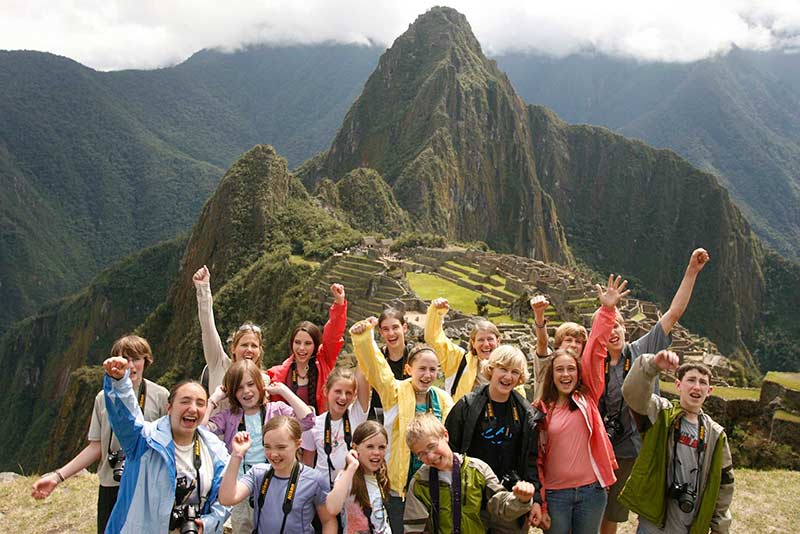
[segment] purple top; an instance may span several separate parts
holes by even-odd
[[[237,432],[239,424],[242,420],[244,413],[242,409],[237,413],[233,414],[229,408],[218,412],[211,417],[208,423],[208,428],[216,434],[221,436],[229,452],[231,451],[231,445],[233,438]],[[265,404],[265,414],[263,424],[273,417],[280,415],[292,417],[296,417],[294,410],[287,404],[281,401],[272,401]],[[315,417],[312,410],[307,416],[299,420],[300,426],[302,431],[308,430],[314,427],[315,421]]]

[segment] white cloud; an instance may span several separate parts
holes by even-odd
[[[342,0],[259,0],[67,0],[56,2],[41,0],[3,0],[0,10],[0,49],[34,49],[65,55],[97,69],[150,68],[174,64],[203,48],[219,47],[229,51],[253,43],[317,43],[330,40],[352,43],[376,42],[388,46],[419,15],[438,2],[419,0],[396,1]],[[562,55],[581,50],[593,50],[645,60],[691,61],[728,49],[733,42],[743,48],[764,49],[800,41],[800,3],[796,0],[605,0],[499,0],[493,1],[455,0],[448,3],[466,15],[485,50],[494,53],[516,50]]]

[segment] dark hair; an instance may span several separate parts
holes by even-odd
[[[316,356],[318,349],[322,342],[322,334],[319,328],[315,324],[308,321],[301,321],[293,331],[290,337],[289,344],[289,350],[293,355],[293,343],[297,334],[301,331],[305,332],[311,337],[314,344],[314,350],[312,356],[312,358]]]
[[[714,376],[710,368],[704,364],[699,362],[688,362],[683,364],[678,368],[676,372],[676,376],[678,380],[682,380],[686,373],[690,371],[694,370],[698,372],[703,375],[708,376],[710,380]]]
[[[438,356],[435,351],[432,347],[426,344],[417,344],[409,351],[406,363],[407,363],[410,367],[417,358],[419,354],[427,351],[432,353],[438,360]]]
[[[249,376],[253,378],[259,395],[259,403],[263,403],[266,393],[264,381],[261,370],[252,360],[243,359],[233,363],[225,374],[223,380],[223,384],[226,390],[231,412],[235,414],[241,409],[243,409],[236,396],[236,392],[243,381]]]
[[[172,403],[175,395],[180,388],[184,386],[189,384],[198,386],[203,392],[207,400],[208,395],[205,389],[201,383],[193,379],[184,379],[173,386],[170,390],[168,398],[168,403]]]
[[[356,427],[352,437],[353,445],[358,445],[378,434],[383,435],[387,442],[388,448],[388,435],[386,430],[383,425],[375,421],[369,420],[362,423]],[[355,497],[355,499],[362,508],[371,508],[372,505],[370,501],[363,469],[360,464],[353,478],[351,492]],[[375,473],[376,479],[379,486],[382,490],[383,495],[388,496],[390,489],[387,467],[384,461]]]
[[[401,325],[407,325],[406,320],[404,316],[404,312],[397,309],[393,307],[388,308],[384,309],[378,318],[378,322],[377,324],[379,329],[384,320],[391,319],[395,319],[399,321]]]
[[[151,348],[147,340],[139,336],[131,334],[126,334],[115,341],[111,349],[110,354],[112,357],[119,356],[131,359],[144,359],[144,370],[153,363],[153,357]]]
[[[548,408],[555,404],[559,397],[559,391],[555,385],[553,365],[556,359],[562,356],[567,356],[571,358],[575,361],[577,368],[577,383],[574,390],[586,395],[589,391],[586,385],[582,383],[581,376],[581,362],[579,357],[571,349],[558,349],[548,361],[542,371],[543,376],[537,399]],[[569,399],[569,406],[570,410],[574,410],[578,408],[570,394]]]

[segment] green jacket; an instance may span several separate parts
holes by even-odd
[[[684,413],[678,401],[672,401],[651,393],[659,371],[652,362],[653,354],[647,354],[636,360],[623,385],[623,396],[633,411],[648,417],[652,425],[644,434],[643,445],[629,478],[618,498],[619,502],[655,524],[663,526],[666,520],[667,486],[667,470],[672,465],[674,421]],[[690,529],[690,534],[725,533],[729,531],[731,519],[729,509],[734,487],[731,457],[724,429],[706,414],[701,412],[707,430],[706,451],[704,455],[699,489],[700,505]]]
[[[513,493],[505,490],[489,466],[481,460],[459,455],[462,460],[461,478],[462,490],[462,517],[461,530],[463,534],[486,534],[489,516],[507,521],[512,521],[529,512],[533,501],[526,503],[520,502]],[[450,534],[453,529],[450,485],[440,480],[440,496],[439,533],[433,533],[432,521],[430,517],[431,503],[429,480],[429,466],[423,465],[412,478],[406,496],[404,518],[405,533],[413,533]]]

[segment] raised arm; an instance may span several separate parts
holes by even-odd
[[[378,319],[370,316],[368,319],[355,323],[350,330],[354,351],[359,367],[365,375],[368,382],[378,392],[384,407],[387,409],[397,403],[397,391],[394,374],[379,349],[374,339],[373,331]]]
[[[678,322],[685,311],[691,298],[694,286],[698,275],[705,265],[711,259],[708,253],[704,248],[699,248],[693,251],[684,275],[679,287],[674,296],[669,309],[660,319],[660,323],[665,334],[669,334],[675,323]]]
[[[645,354],[634,360],[630,370],[622,386],[622,394],[630,409],[637,414],[647,416],[651,423],[655,422],[659,411],[672,405],[668,400],[652,393],[659,374],[660,370],[674,369],[678,368],[678,357],[674,352],[663,350],[656,355],[650,354]]]
[[[536,295],[531,299],[530,303],[534,316],[534,328],[537,342],[536,347],[536,356],[539,358],[548,358],[548,346],[549,338],[546,326],[545,311],[550,304],[545,295]]]
[[[613,328],[616,315],[616,306],[620,299],[631,292],[626,289],[628,280],[622,280],[621,275],[615,278],[612,273],[609,277],[608,285],[604,288],[598,284],[596,286],[597,294],[601,304],[592,326],[591,332],[584,349],[581,361],[582,382],[589,388],[590,393],[596,402],[601,398],[605,386],[604,363],[607,356],[607,343]]]
[[[198,314],[201,331],[204,357],[209,369],[209,378],[220,376],[224,375],[225,370],[230,366],[231,360],[225,352],[221,339],[217,331],[213,311],[213,301],[210,286],[210,271],[205,265],[193,274],[193,281],[196,291]],[[209,383],[209,390],[214,391],[221,382],[219,383]]]
[[[248,486],[237,480],[238,473],[245,454],[251,445],[251,440],[248,432],[238,432],[234,437],[231,444],[231,454],[230,459],[225,469],[222,480],[219,487],[218,498],[219,503],[225,506],[231,506],[239,503],[249,496],[251,492]]]
[[[345,290],[343,285],[335,283],[330,288],[334,301],[329,311],[329,319],[323,329],[323,337],[322,344],[316,357],[331,368],[334,366],[340,352],[344,345],[344,335],[346,327],[347,317],[347,302],[345,296]]]
[[[354,373],[357,386],[357,397],[356,402],[358,402],[363,412],[368,413],[370,408],[371,398],[371,391],[372,389],[366,377],[359,367],[357,366]]]
[[[443,298],[437,298],[432,301],[427,311],[424,335],[425,342],[433,348],[439,360],[443,374],[446,378],[455,375],[458,369],[460,363],[465,354],[464,350],[449,339],[444,332],[442,326],[443,318],[449,310],[449,302]]]
[[[359,466],[358,455],[356,449],[351,449],[346,456],[346,467],[337,476],[333,486],[327,497],[325,505],[327,512],[332,515],[338,515],[341,511],[348,495],[350,493],[353,477]]]
[[[124,357],[113,357],[105,360],[103,364],[106,372],[104,379],[105,404],[108,418],[114,433],[128,458],[135,458],[139,447],[144,441],[143,433],[145,426],[145,422],[129,377],[128,362]]]
[[[314,422],[314,413],[311,408],[296,395],[285,383],[277,382],[270,382],[266,387],[266,391],[271,397],[276,396],[280,397],[290,406],[294,413],[294,417],[301,423],[301,429],[305,431],[313,428]]]

